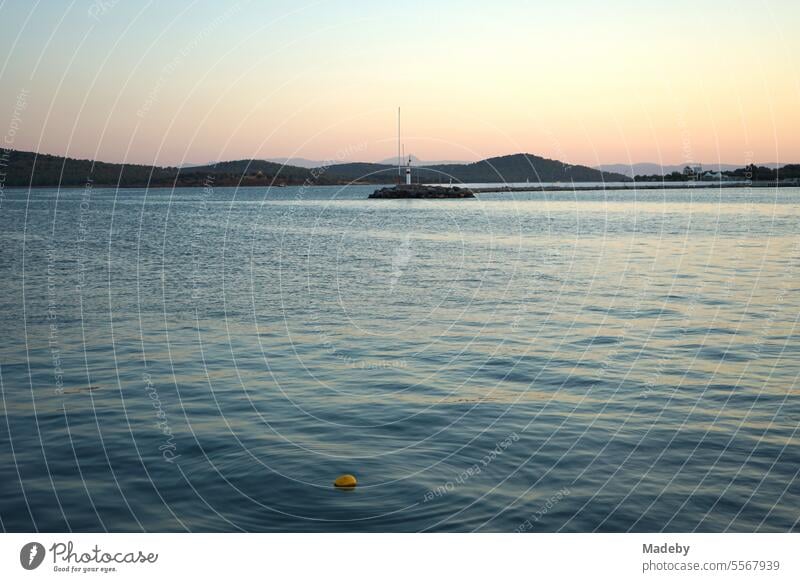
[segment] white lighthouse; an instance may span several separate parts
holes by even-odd
[[[397,129],[398,131],[397,139],[398,155],[397,161],[398,165],[398,172],[397,181],[399,186],[401,182],[402,170],[402,161],[405,157],[405,150],[404,146],[401,142],[400,123],[400,108],[398,107]],[[411,185],[411,157],[409,154],[405,171],[405,185]]]

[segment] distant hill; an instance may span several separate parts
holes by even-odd
[[[451,164],[429,165],[413,168],[414,181],[431,182],[449,182],[451,178],[455,182],[470,183],[529,182],[611,182],[630,181],[629,177],[616,173],[606,172],[580,165],[571,165],[529,154],[515,154],[506,156],[496,157],[468,164]],[[327,173],[329,177],[354,180],[367,179],[380,176],[391,181],[397,176],[397,167],[393,165],[358,163],[347,163],[331,166]]]
[[[110,163],[13,150],[0,150],[0,181],[4,187],[83,187],[91,180],[92,186],[145,187],[223,186],[338,185],[354,183],[391,184],[397,181],[398,173],[396,164],[353,162],[308,168],[267,160],[235,160],[195,166],[173,167]],[[569,164],[531,154],[512,154],[471,163],[423,164],[413,166],[414,182],[435,183],[472,183],[602,182],[620,182],[631,181],[629,174],[666,178],[673,172],[681,173],[684,166],[643,163],[602,165],[598,168]],[[800,165],[768,164],[743,168],[728,164],[703,166],[708,170],[722,170],[729,178],[768,181],[800,178]]]
[[[394,165],[362,162],[339,164],[308,169],[265,160],[238,160],[181,168],[96,162],[11,150],[4,169],[6,187],[84,186],[90,178],[94,186],[148,187],[197,186],[212,183],[217,186],[261,186],[291,184],[345,184],[356,181],[365,183],[386,184],[396,182],[398,168]],[[624,181],[629,179],[621,174],[605,172],[583,166],[571,165],[529,154],[514,154],[467,164],[437,164],[414,167],[414,181],[441,182],[489,183],[504,182],[557,182]]]
[[[621,174],[606,172],[580,165],[572,165],[530,154],[514,154],[489,159],[465,165],[455,165],[433,166],[431,170],[455,176],[459,181],[468,183],[473,182],[568,182],[573,181],[578,182],[627,181],[627,177]]]
[[[280,184],[303,184],[306,180],[319,184],[332,183],[323,177],[315,178],[309,169],[283,165],[262,160],[241,160],[208,165],[182,168],[96,162],[43,154],[10,150],[5,168],[0,168],[5,174],[5,187],[85,186],[90,180],[94,186],[144,187],[200,186],[209,183],[219,186],[241,186]]]
[[[90,176],[94,184],[131,186],[150,183],[157,184],[167,184],[174,181],[179,172],[178,168],[170,167],[166,168],[142,165],[125,165],[68,158],[43,154],[10,150],[6,167],[5,186],[10,187],[26,187],[30,185],[35,187],[52,186],[85,186]]]
[[[293,183],[297,183],[307,179],[313,179],[310,169],[264,160],[237,160],[233,161],[218,162],[210,165],[187,168],[193,173],[236,176],[237,177],[261,174]]]
[[[299,157],[294,157],[292,158],[267,158],[266,161],[310,169],[325,165],[325,161],[321,160],[315,160]]]
[[[336,164],[325,169],[325,174],[331,178],[349,182],[354,181],[371,182],[385,184],[395,182],[398,174],[398,170],[396,165],[389,165],[376,163],[362,162],[354,162],[350,163]]]

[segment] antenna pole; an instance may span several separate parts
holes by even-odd
[[[401,167],[402,163],[401,150],[400,123],[400,107],[398,107],[397,128],[397,133],[398,155],[398,183],[400,183],[402,174]]]

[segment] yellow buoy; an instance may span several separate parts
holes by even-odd
[[[345,474],[338,477],[334,482],[335,487],[349,488],[353,488],[357,485],[357,481],[354,475],[349,474]]]

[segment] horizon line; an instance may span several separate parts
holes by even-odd
[[[376,161],[370,160],[350,160],[314,159],[301,156],[238,157],[202,162],[186,162],[167,164],[162,164],[133,161],[111,161],[104,159],[82,157],[13,148],[1,148],[7,152],[17,152],[34,154],[38,156],[51,156],[69,159],[112,164],[146,166],[166,168],[171,167],[179,168],[207,166],[215,164],[247,160],[252,161],[263,161],[295,167],[306,167],[293,165],[287,161],[298,159],[321,164],[313,167],[331,166],[354,163],[364,163],[391,166],[395,163],[388,163],[389,158],[384,158]],[[498,158],[520,155],[525,156],[533,156],[559,162],[569,166],[581,166],[593,169],[600,169],[604,166],[618,166],[631,167],[645,164],[663,167],[670,166],[707,166],[711,168],[718,166],[734,166],[740,168],[750,165],[767,167],[771,165],[779,167],[789,165],[800,164],[800,161],[789,161],[785,162],[771,161],[749,162],[750,163],[688,161],[672,162],[639,161],[635,162],[604,162],[593,165],[581,163],[573,163],[555,158],[550,158],[537,154],[522,151],[511,153],[494,155],[473,161],[461,160],[444,161],[436,160],[428,161],[434,165],[467,165]],[[424,164],[426,160],[410,155]],[[284,162],[278,162],[273,160],[287,160]]]

